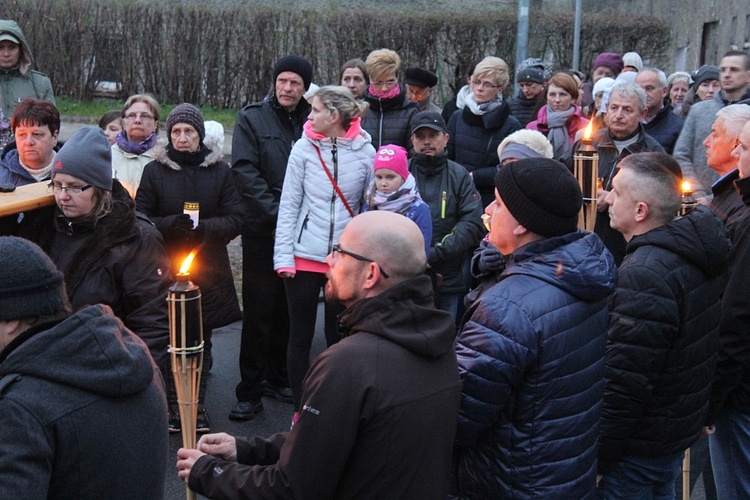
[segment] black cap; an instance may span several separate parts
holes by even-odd
[[[309,88],[312,80],[313,70],[309,61],[303,57],[298,55],[287,55],[277,60],[274,65],[273,78],[275,82],[279,74],[283,72],[288,71],[295,73],[301,77],[303,81],[305,90]]]
[[[440,113],[432,111],[421,111],[414,115],[412,122],[412,129],[410,135],[412,135],[420,128],[426,127],[438,131],[446,133],[446,125],[444,120]]]
[[[426,69],[415,67],[410,67],[405,70],[405,74],[404,83],[411,85],[430,88],[436,86],[438,82],[438,78],[436,74]]]
[[[532,82],[541,84],[545,84],[544,76],[544,72],[537,68],[533,67],[529,67],[522,70],[518,72],[517,79],[518,83],[525,82]]]

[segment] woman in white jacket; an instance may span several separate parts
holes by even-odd
[[[373,178],[373,161],[375,154],[370,135],[360,127],[361,117],[367,109],[367,104],[356,101],[350,91],[344,87],[322,87],[315,95],[308,120],[305,124],[303,136],[293,147],[288,163],[279,206],[274,253],[274,267],[279,276],[284,277],[290,316],[290,335],[288,351],[288,371],[295,407],[299,408],[302,381],[309,367],[311,343],[314,335],[319,294],[327,279],[325,274],[328,268],[325,258],[333,249],[349,220],[360,211],[366,191]],[[325,302],[325,333],[328,346],[340,340],[336,328],[336,317],[342,307]]]

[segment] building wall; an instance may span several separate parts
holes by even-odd
[[[582,0],[582,12],[594,12],[611,11],[658,17],[669,21],[665,28],[671,31],[671,51],[673,55],[671,66],[663,69],[668,74],[676,70],[692,71],[704,64],[718,65],[723,54],[730,49],[743,50],[750,53],[750,0]],[[575,0],[543,0],[545,9],[575,12]],[[648,54],[641,54],[646,63],[648,59]]]

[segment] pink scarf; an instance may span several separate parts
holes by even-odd
[[[392,89],[386,92],[381,92],[374,89],[376,88],[372,85],[369,86],[369,93],[373,96],[382,99],[389,99],[393,98],[397,96],[401,93],[401,88],[400,83],[397,83]]]

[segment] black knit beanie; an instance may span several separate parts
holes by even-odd
[[[578,182],[566,167],[555,160],[543,158],[527,158],[502,166],[495,177],[495,185],[503,203],[518,222],[531,232],[547,237],[558,236],[577,231],[578,215],[582,205],[582,196]]]
[[[193,105],[186,102],[175,107],[169,114],[166,121],[167,133],[167,137],[171,145],[171,133],[173,126],[179,123],[184,123],[190,125],[198,132],[201,142],[203,142],[205,137],[205,130],[204,119],[199,109]]]
[[[48,256],[34,243],[18,237],[0,237],[0,320],[5,321],[37,317],[56,313],[67,307],[68,301],[63,280],[63,275],[55,266]]]
[[[111,147],[102,129],[96,126],[86,126],[77,130],[64,144],[56,155],[52,172],[52,177],[61,173],[73,176],[93,186],[110,191],[112,190],[112,170]]]
[[[312,67],[309,61],[303,57],[298,55],[287,55],[277,60],[274,66],[273,78],[274,83],[281,72],[289,71],[298,74],[303,80],[305,90],[308,89],[312,81],[313,71]]]

